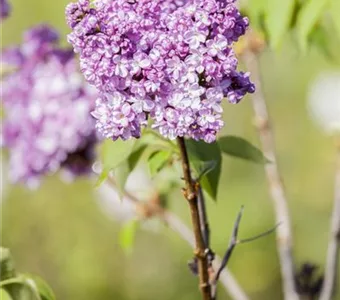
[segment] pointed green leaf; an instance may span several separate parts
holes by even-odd
[[[102,165],[103,163],[103,168],[107,170],[111,170],[115,168],[121,163],[127,159],[133,150],[136,140],[132,139],[124,141],[120,139],[119,139],[115,141],[109,140],[105,140],[101,146],[101,152],[100,150]]]
[[[131,154],[128,159],[129,167],[131,171],[134,169],[140,160],[147,147],[147,145],[141,145],[137,150],[132,153]]]
[[[266,163],[268,161],[264,156],[261,151],[246,140],[242,138],[235,136],[224,136],[226,137],[221,137],[218,141],[222,152],[231,156],[262,164]]]
[[[197,180],[199,180],[200,181],[202,177],[206,175],[210,172],[214,170],[216,167],[216,161],[192,161],[192,163],[196,166],[197,172]]]
[[[331,60],[334,59],[333,55],[330,49],[330,45],[329,43],[331,38],[326,30],[321,26],[316,26],[313,30],[310,35],[310,43],[314,46],[316,46],[319,51],[327,58]]]
[[[35,275],[27,274],[24,275],[27,285],[32,289],[35,294],[39,294],[41,299],[42,300],[55,300],[56,298],[52,290],[48,284],[41,278]]]
[[[126,254],[130,254],[132,252],[135,239],[135,235],[138,228],[139,223],[138,220],[134,219],[125,223],[121,229],[119,236],[119,239],[120,245]]]
[[[1,288],[0,291],[0,299],[3,300],[12,300],[12,298],[8,292],[4,289]]]
[[[159,151],[155,152],[149,157],[148,162],[150,173],[152,177],[154,176],[163,168],[168,164],[171,158],[171,152],[169,151],[161,150],[163,151]]]
[[[222,162],[221,152],[219,146],[216,142],[214,143],[206,143],[201,141],[199,142],[192,140],[186,140],[186,144],[189,157],[191,163],[193,168],[198,175],[202,169],[202,163],[209,164],[214,161],[215,168],[209,172],[202,176],[200,182],[202,187],[214,201],[215,199],[216,201],[218,185],[221,171],[221,160]]]
[[[132,152],[133,151],[136,140],[132,139],[125,141],[119,139],[115,141],[109,140],[105,140],[100,146],[100,157],[103,169],[96,183],[96,187],[100,186],[100,185],[107,177],[110,171],[114,169],[119,166],[122,162],[126,161]]]
[[[267,15],[265,21],[267,31],[269,39],[270,45],[275,49],[279,48],[281,44],[284,37],[289,30],[290,24],[294,13],[294,9],[296,4],[296,0],[271,0],[267,2]]]
[[[98,177],[97,180],[95,184],[95,188],[97,188],[105,181],[109,174],[109,170],[104,169]]]
[[[131,170],[130,169],[128,161],[124,161],[126,162],[122,163],[115,169],[114,174],[114,179],[118,189],[120,195],[121,197],[125,189],[126,182],[130,173]]]
[[[302,7],[297,17],[297,22],[296,26],[298,42],[300,47],[303,52],[306,52],[308,44],[308,38],[312,31],[314,27],[323,15],[326,6],[329,0],[308,0]]]
[[[31,296],[32,292],[31,291],[27,286],[24,279],[20,274],[19,276],[11,277],[12,278],[2,279],[0,282],[0,287],[3,288],[5,287],[7,291],[11,296],[12,298],[17,299],[21,299],[25,296]]]

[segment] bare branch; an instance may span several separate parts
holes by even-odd
[[[174,231],[178,233],[179,236],[193,248],[195,248],[194,236],[192,232],[184,222],[177,216],[171,212],[160,207],[156,208],[157,209],[153,208],[146,209],[153,212],[155,216],[156,216],[163,220],[166,225]],[[248,296],[247,296],[234,277],[226,267],[220,274],[220,281],[224,287],[225,290],[233,300],[249,300]],[[149,203],[142,202],[137,199],[134,195],[125,190],[124,189],[123,193],[127,200],[137,209],[139,205],[144,207]],[[221,259],[216,255],[213,262],[213,268],[216,269],[221,265]],[[117,188],[116,184],[113,178],[109,176],[107,181],[112,188],[115,189]]]
[[[339,267],[339,254],[340,232],[340,139],[337,146],[337,155],[335,183],[335,192],[334,205],[331,220],[331,229],[328,247],[327,255],[327,259],[324,280],[320,296],[320,300],[331,300],[335,289],[335,285],[337,277],[338,276],[337,271]]]
[[[250,51],[246,51],[243,55],[244,61],[251,74],[257,90],[252,96],[252,102],[259,134],[262,146],[262,150],[265,156],[270,161],[265,164],[265,169],[271,195],[275,211],[276,223],[283,223],[276,232],[278,250],[281,269],[281,273],[283,284],[284,299],[289,300],[293,300],[300,299],[295,289],[294,274],[294,264],[292,254],[292,238],[290,217],[286,198],[277,163],[273,134],[270,125],[267,108],[261,85],[260,72],[256,55]]]
[[[194,237],[191,231],[177,216],[172,213],[168,211],[164,211],[161,217],[170,228],[176,232],[189,244],[190,244],[193,249],[195,245],[194,242]],[[220,276],[220,281],[223,285],[226,291],[232,299],[239,300],[248,300],[248,297],[230,272],[227,268],[226,268],[221,271]],[[213,268],[217,270],[221,264],[221,259],[216,255],[213,262]]]

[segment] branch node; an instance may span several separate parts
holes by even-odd
[[[188,201],[192,201],[196,199],[196,194],[192,192],[186,191],[186,198]]]
[[[256,116],[254,120],[254,124],[257,129],[261,131],[268,130],[269,128],[269,120],[261,117],[260,116]]]
[[[201,282],[200,287],[203,289],[205,289],[210,286],[210,284],[206,282],[202,283]]]

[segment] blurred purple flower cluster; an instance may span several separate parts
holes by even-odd
[[[7,0],[0,0],[0,19],[4,19],[8,17],[10,13],[11,7]]]
[[[9,149],[10,161],[10,178],[12,182],[25,182],[28,186],[35,187],[39,182],[39,176],[55,172],[62,167],[77,175],[88,172],[91,166],[92,156],[92,150],[95,140],[95,131],[94,120],[89,114],[94,107],[97,91],[82,80],[72,49],[63,49],[58,46],[58,33],[46,25],[40,25],[27,31],[24,35],[24,40],[21,46],[5,49],[2,54],[2,62],[3,68],[8,70],[8,74],[2,80],[2,97],[5,114],[3,125],[2,140],[3,145]]]
[[[87,0],[79,0],[78,2],[69,4],[66,9],[67,22],[73,30],[68,36],[68,41],[73,45],[75,52],[80,53],[80,66],[85,78],[101,92],[93,114],[96,119],[96,127],[103,136],[114,140],[118,138],[127,139],[140,136],[142,127],[151,119],[153,128],[157,129],[162,135],[170,139],[183,136],[212,143],[216,139],[216,135],[223,125],[221,115],[223,111],[221,104],[223,97],[227,97],[230,103],[238,103],[246,93],[254,92],[254,86],[249,79],[249,74],[237,71],[238,61],[231,46],[245,32],[248,25],[248,19],[241,16],[233,0],[189,0],[185,1],[155,0],[99,0],[91,2]]]

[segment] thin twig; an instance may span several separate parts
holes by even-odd
[[[189,205],[195,240],[195,248],[194,253],[198,263],[198,273],[200,284],[200,289],[204,300],[212,300],[211,295],[211,290],[209,276],[209,265],[202,233],[200,223],[200,219],[198,207],[198,194],[197,190],[196,185],[191,176],[191,170],[187,151],[185,143],[184,138],[178,137],[177,139],[182,161],[182,166],[184,179],[186,187],[185,186],[184,195],[187,200]]]
[[[335,193],[334,204],[331,221],[331,229],[329,241],[328,246],[326,267],[324,280],[320,296],[320,300],[331,300],[335,290],[336,280],[338,276],[337,272],[339,267],[339,262],[340,226],[340,139],[337,146],[337,151],[335,185]]]
[[[198,187],[197,186],[198,194],[198,208],[200,221],[200,225],[204,242],[205,246],[205,249],[210,249],[210,229],[206,211],[205,199],[203,193],[201,186],[199,183],[197,183]]]
[[[217,271],[215,275],[214,281],[215,283],[218,281],[220,274],[227,264],[235,247],[237,243],[237,239],[239,227],[243,212],[244,208],[243,206],[242,206],[240,211],[234,224],[233,230],[232,233],[227,250],[224,255],[220,266]]]
[[[238,233],[240,224],[244,209],[243,205],[240,211],[234,224],[232,233],[227,250],[226,251],[221,263],[215,275],[214,280],[213,280],[215,284],[219,279],[221,273],[226,266],[229,260],[236,245],[251,242],[268,235],[275,231],[280,224],[275,225],[274,227],[269,230],[250,238],[238,240]]]
[[[276,231],[276,229],[282,224],[280,223],[277,224],[272,228],[262,233],[252,237],[245,239],[240,240],[238,243],[241,244],[251,242],[268,235],[275,231]]]
[[[290,217],[286,198],[277,163],[273,134],[270,125],[267,107],[265,101],[264,95],[261,87],[260,72],[256,55],[252,51],[248,51],[243,54],[244,61],[248,70],[249,70],[256,87],[256,91],[252,96],[252,102],[255,115],[263,152],[268,161],[265,165],[266,174],[275,211],[276,223],[283,223],[276,232],[278,250],[281,269],[281,273],[283,284],[284,299],[289,300],[293,300],[300,299],[295,289],[294,272],[294,265],[292,253],[292,237]]]
[[[174,231],[185,241],[193,248],[195,248],[194,236],[192,232],[188,227],[180,218],[171,212],[160,207],[154,211],[156,216],[163,220],[166,225]],[[226,267],[220,274],[220,281],[231,298],[235,300],[249,300],[248,296],[247,296],[234,277]],[[122,192],[126,200],[131,202],[136,208],[140,205],[147,205],[147,203],[139,201],[134,195],[125,190],[122,191]],[[213,268],[216,269],[221,265],[221,259],[216,255],[213,264]],[[116,184],[113,178],[110,175],[107,180],[110,185],[113,189],[117,188]]]
[[[192,232],[176,215],[168,211],[163,211],[162,218],[168,226],[179,234],[179,236],[194,248],[195,244],[194,237]],[[220,281],[231,298],[237,300],[249,300],[248,296],[245,293],[228,269],[224,268],[220,275],[219,281]],[[221,258],[216,255],[213,262],[213,267],[216,271],[221,264]]]

